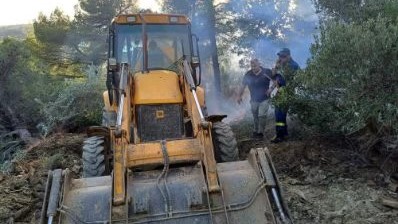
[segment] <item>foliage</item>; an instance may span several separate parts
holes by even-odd
[[[23,123],[30,121],[25,119],[30,117],[26,116],[29,110],[25,106],[24,101],[27,94],[24,90],[27,79],[31,78],[34,72],[29,66],[31,59],[30,52],[25,43],[20,41],[8,38],[2,41],[0,45],[0,113],[2,116],[0,123],[4,128],[5,130],[9,130]],[[21,115],[14,115],[13,111],[20,111]]]
[[[24,39],[26,37],[27,33],[31,31],[33,28],[34,27],[30,24],[23,24],[19,25],[15,25],[1,26],[0,33],[0,40],[4,39],[8,37],[12,37],[20,39]]]
[[[288,108],[290,103],[292,100],[294,95],[289,92],[290,88],[282,87],[281,86],[278,90],[277,94],[271,99],[271,103],[276,107],[287,111]]]
[[[320,29],[320,33],[312,47],[312,57],[308,63],[308,67],[302,72],[298,74],[292,83],[293,98],[290,102],[291,112],[298,114],[303,122],[317,128],[321,134],[343,134],[351,141],[351,145],[366,153],[373,149],[377,150],[383,158],[381,169],[388,173],[395,169],[398,150],[398,59],[398,0],[366,0],[358,1],[354,0],[344,1],[317,0],[318,8],[324,12],[324,20]]]
[[[319,11],[323,12],[326,18],[331,18],[335,19],[339,21],[350,22],[358,22],[379,16],[389,18],[395,20],[398,12],[398,5],[396,0],[314,0],[315,4]]]
[[[86,126],[99,124],[101,118],[103,81],[98,74],[98,70],[106,59],[106,44],[107,28],[114,16],[121,11],[128,10],[133,11],[137,9],[132,5],[127,5],[125,0],[109,0],[105,1],[79,0],[79,5],[76,9],[75,15],[72,19],[56,8],[50,16],[40,14],[33,25],[33,32],[28,34],[26,40],[18,40],[7,38],[0,42],[0,163],[4,160],[11,160],[26,142],[21,133],[37,136],[38,128],[44,136],[59,131],[80,131]],[[88,65],[92,69],[88,71],[83,71]]]
[[[34,97],[41,97],[35,91],[42,83],[38,81],[41,77],[33,65],[35,60],[32,56],[28,45],[23,41],[7,38],[0,43],[0,116],[0,162],[11,159],[15,153],[23,147],[24,141],[29,138],[29,127],[40,119],[38,106],[34,102]],[[24,135],[20,130],[24,130]]]
[[[60,9],[55,9],[49,17],[48,17],[43,14],[39,14],[38,18],[34,21],[33,25],[34,29],[34,38],[29,39],[33,50],[35,50],[35,53],[50,64],[69,64],[74,61],[79,57],[76,54],[80,53],[78,49],[71,43],[70,38],[71,26],[72,24],[70,20],[69,16],[65,15]]]
[[[54,131],[67,130],[75,130],[88,125],[97,124],[100,119],[100,115],[103,86],[97,74],[88,74],[82,71],[87,64],[98,69],[106,59],[107,47],[106,39],[110,22],[115,15],[123,11],[127,11],[131,12],[136,10],[135,5],[127,4],[128,1],[120,0],[95,1],[93,0],[79,0],[78,6],[72,19],[65,15],[61,10],[57,9],[48,17],[40,15],[34,23],[34,36],[27,39],[28,42],[35,54],[49,64],[47,73],[57,78],[67,78],[67,81],[58,80],[56,85],[58,89],[51,92],[47,87],[44,91],[51,97],[45,99],[38,97],[33,101],[40,105],[40,114],[44,117],[38,126],[42,133],[46,135]],[[95,77],[87,82],[87,75]]]
[[[67,35],[71,28],[71,22],[68,16],[64,14],[61,10],[57,8],[53,11],[49,17],[47,17],[41,13],[36,20],[33,25],[36,38],[42,42],[46,42],[55,46],[60,46],[66,42]]]
[[[77,63],[82,64],[93,64],[98,66],[106,60],[107,47],[106,40],[109,25],[113,17],[121,11],[129,9],[134,11],[136,9],[133,4],[131,7],[127,6],[124,0],[109,0],[105,1],[85,0],[80,0],[75,12],[74,18],[70,18],[59,9],[55,9],[53,13],[48,17],[40,14],[34,24],[34,33],[37,41],[32,43],[36,48],[36,53],[52,65],[62,65],[61,67],[69,66]]]
[[[102,113],[102,101],[103,83],[98,78],[91,80],[67,80],[62,85],[62,90],[60,90],[52,100],[44,103],[39,101],[41,105],[41,114],[43,115],[44,119],[42,123],[38,124],[38,127],[44,136],[55,131],[65,130],[68,131],[76,131],[88,126],[100,124]]]
[[[390,19],[379,16],[360,23],[348,23],[330,22],[321,27],[321,33],[312,48],[312,56],[306,70],[298,75],[295,80],[296,98],[291,109],[297,113],[305,123],[319,127],[323,132],[340,133],[348,133],[357,131],[372,122],[376,122],[378,130],[388,130],[389,134],[398,135],[398,59],[398,50],[397,46],[398,36],[398,24]]]
[[[220,75],[220,70],[218,56],[218,51],[216,43],[216,13],[214,4],[214,0],[195,1],[197,0],[188,0],[178,1],[166,0],[162,3],[164,12],[184,14],[190,17],[192,21],[192,32],[197,35],[200,40],[199,45],[199,52],[202,59],[203,64],[208,63],[212,68],[214,86],[217,92],[220,92],[221,88]],[[204,67],[202,64],[202,68]]]
[[[281,42],[286,38],[287,33],[292,31],[294,23],[300,19],[294,14],[294,10],[289,9],[290,5],[289,1],[251,0],[213,1],[203,1],[189,0],[179,1],[165,0],[163,3],[163,9],[167,12],[181,13],[191,16],[194,32],[200,35],[200,39],[206,42],[208,38],[206,35],[209,29],[208,25],[213,23],[208,19],[214,17],[215,31],[217,35],[217,42],[218,52],[227,57],[230,52],[247,55],[253,54],[258,42],[263,39],[269,39]]]
[[[0,84],[8,80],[13,72],[21,72],[22,67],[16,66],[20,63],[24,63],[27,58],[29,57],[29,53],[19,41],[13,39],[7,38],[1,42],[0,49],[0,80],[2,81]],[[4,89],[7,86],[3,86]]]
[[[69,79],[63,80],[65,76],[61,75],[56,76],[49,74],[51,70],[49,66],[39,58],[32,54],[31,46],[29,41],[19,41],[11,39],[6,39],[0,45],[0,68],[1,72],[0,105],[0,112],[1,116],[0,125],[0,134],[6,134],[13,131],[22,126],[34,131],[39,123],[44,135],[63,128],[68,130],[85,126],[99,123],[102,97],[100,96],[103,89],[97,74],[89,74],[90,73],[96,73],[95,68],[91,71],[75,71],[81,74],[90,75],[91,79],[87,82],[88,77],[77,79]],[[3,145],[7,145],[10,140],[14,141],[17,139],[5,140]]]
[[[92,63],[95,65],[99,65],[106,60],[107,48],[107,40],[108,28],[112,20],[117,14],[130,8],[130,12],[136,10],[134,5],[125,6],[127,1],[121,0],[108,0],[104,1],[90,0],[79,0],[79,6],[76,11],[72,25],[71,42],[73,42],[83,56],[80,61],[87,63]]]
[[[254,53],[256,43],[261,39],[282,40],[286,32],[292,28],[292,23],[297,19],[288,8],[290,6],[288,1],[251,0],[236,0],[234,1],[228,1],[222,4],[217,7],[218,30],[220,34],[220,42],[231,45],[227,47],[235,53],[241,54]]]

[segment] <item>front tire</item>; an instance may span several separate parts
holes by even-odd
[[[87,138],[84,142],[82,158],[83,160],[83,177],[97,177],[101,176],[108,175],[106,172],[106,164],[107,160],[105,158],[105,144],[104,137],[95,136]]]
[[[212,134],[214,150],[215,157],[217,162],[226,162],[237,161],[239,158],[238,154],[239,154],[237,146],[237,142],[231,128],[228,124],[221,122],[214,122],[212,126]]]

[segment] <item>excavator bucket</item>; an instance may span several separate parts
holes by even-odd
[[[71,179],[68,170],[64,171],[60,190],[58,194],[53,188],[58,188],[58,184],[53,182],[60,178],[53,178],[48,181],[46,192],[47,203],[43,205],[42,223],[56,222],[61,223],[176,223],[229,223],[233,224],[252,223],[291,223],[289,213],[281,197],[281,192],[273,166],[267,149],[252,149],[247,160],[234,162],[218,163],[217,168],[221,190],[216,193],[209,193],[205,180],[204,169],[200,162],[192,166],[176,167],[166,170],[136,171],[127,173],[126,189],[127,199],[124,205],[118,206],[121,214],[116,216],[112,203],[112,177],[108,176],[76,179]],[[59,199],[55,209],[59,212],[54,215],[51,203],[54,203],[54,197]]]

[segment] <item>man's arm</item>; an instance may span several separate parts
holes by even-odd
[[[246,76],[247,72],[244,76],[243,80],[239,88],[238,89],[238,97],[237,101],[239,105],[242,101],[242,97],[245,89],[248,84],[247,75]]]
[[[238,91],[238,97],[237,101],[239,105],[242,101],[242,98],[246,85],[247,84],[242,83],[239,88]]]
[[[266,91],[267,96],[270,97],[272,92],[276,87],[276,82],[273,80],[271,80],[269,86],[269,87]]]

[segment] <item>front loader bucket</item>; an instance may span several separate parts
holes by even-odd
[[[248,160],[235,162],[221,163],[217,164],[217,168],[221,191],[213,193],[208,192],[202,165],[199,163],[195,165],[182,167],[176,167],[168,169],[138,172],[129,172],[126,183],[127,193],[127,201],[125,205],[121,205],[124,215],[117,218],[112,214],[112,180],[111,176],[77,179],[64,178],[63,193],[58,209],[59,213],[53,220],[62,223],[163,223],[167,224],[219,223],[241,224],[248,223],[290,223],[288,212],[281,199],[280,190],[274,175],[274,182],[267,180],[269,174],[275,173],[269,159],[269,170],[264,170],[264,156],[268,159],[266,149],[256,149],[251,152]],[[279,197],[279,202],[276,204],[272,195]],[[272,185],[276,190],[276,195],[272,190]],[[283,216],[278,212],[284,212]]]

